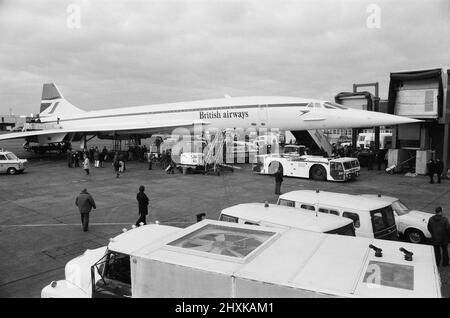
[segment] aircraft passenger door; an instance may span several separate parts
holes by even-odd
[[[262,105],[258,105],[258,126],[262,128],[267,126],[268,112],[268,105],[266,104]]]

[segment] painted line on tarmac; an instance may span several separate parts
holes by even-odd
[[[81,226],[81,223],[56,223],[52,224],[20,224],[4,225],[0,225],[0,228],[27,227],[45,227],[72,226]],[[89,226],[95,226],[100,225],[98,226],[107,225],[132,225],[134,224],[127,222],[129,223],[89,223]],[[158,223],[161,224],[165,225],[172,224],[193,224],[196,222],[187,222],[181,221],[179,222],[170,222]],[[150,223],[150,222],[147,224],[156,224],[154,223]]]
[[[24,224],[4,225],[0,225],[0,227],[4,228],[13,227],[39,227],[58,226],[79,226],[82,224],[80,223],[68,223],[70,224],[62,223],[55,224],[57,223],[53,224]],[[91,223],[88,225],[128,225],[131,223]]]

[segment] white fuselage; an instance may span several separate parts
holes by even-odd
[[[84,112],[74,115],[62,115],[46,117],[42,117],[42,122],[56,122],[58,117],[61,128],[70,129],[75,128],[79,129],[97,127],[119,127],[126,123],[135,125],[139,127],[155,125],[162,123],[169,126],[172,122],[175,126],[181,122],[203,123],[203,127],[210,128],[224,129],[243,128],[293,130],[302,130],[315,129],[368,127],[382,125],[398,124],[402,117],[379,113],[349,109],[332,109],[324,107],[323,101],[308,99],[285,97],[258,96],[254,97],[242,97],[153,105],[141,106]],[[410,118],[405,118],[405,122],[409,122]]]

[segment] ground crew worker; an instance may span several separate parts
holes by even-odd
[[[92,208],[96,209],[96,205],[94,200],[92,196],[88,193],[86,188],[81,191],[81,192],[77,197],[75,203],[78,208],[81,215],[81,219],[83,231],[86,232],[88,231],[89,217],[89,213],[91,212]]]
[[[114,170],[116,174],[116,178],[119,178],[120,174],[120,165],[119,156],[117,152],[116,153],[113,159],[112,165],[114,168]]]
[[[281,184],[283,181],[283,174],[282,167],[280,166],[275,174],[275,194],[281,194]]]
[[[373,148],[372,147],[369,149],[368,156],[368,170],[373,170],[373,168],[374,156],[375,156]]]
[[[152,156],[153,157],[151,152],[149,151],[147,154],[148,166],[148,170],[152,170],[152,158],[153,160]]]
[[[96,147],[93,155],[94,161],[94,166],[97,168],[101,167],[100,166],[100,153],[97,147]]]
[[[449,264],[448,246],[450,233],[450,227],[448,219],[442,215],[442,208],[438,206],[435,210],[436,214],[429,219],[427,227],[431,235],[431,242],[434,248],[436,260],[436,263],[439,267],[441,259],[441,249],[443,261],[442,266],[448,266]]]
[[[145,225],[146,225],[146,216],[148,213],[149,198],[147,196],[144,192],[145,188],[142,184],[139,188],[139,191],[136,197],[136,198],[138,202],[138,209],[139,217],[137,221],[136,222],[136,226],[139,226],[141,222]]]
[[[86,175],[89,175],[90,163],[89,159],[87,155],[84,156],[83,167],[84,171],[85,169]]]
[[[441,176],[443,172],[443,162],[438,158],[437,157],[435,164],[435,171],[437,175],[437,182],[440,183],[441,183]]]
[[[67,157],[68,167],[71,168],[73,167],[73,156],[72,151],[68,150],[70,151],[67,151]]]
[[[428,174],[430,178],[430,179],[429,183],[432,184],[434,183],[435,164],[434,160],[432,158],[427,164]]]
[[[101,154],[101,159],[102,157],[101,163],[101,167],[103,167],[104,160],[105,161],[107,161],[108,157],[108,149],[107,151],[106,146],[104,146],[104,147]]]

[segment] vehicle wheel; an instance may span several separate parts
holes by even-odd
[[[316,165],[312,167],[310,171],[310,175],[312,179],[321,181],[325,181],[327,180],[326,171],[323,167],[319,165]]]
[[[408,242],[415,243],[423,243],[425,239],[425,237],[423,233],[420,230],[416,229],[408,229],[405,233],[405,237]]]
[[[7,169],[7,172],[9,175],[13,175],[17,173],[17,170],[14,168],[12,167]]]

